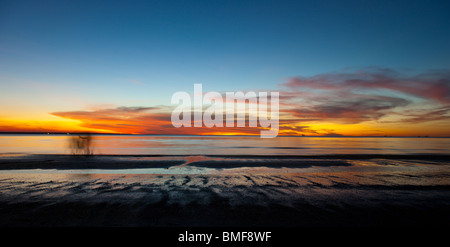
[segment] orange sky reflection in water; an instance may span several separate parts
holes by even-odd
[[[133,135],[93,135],[92,146],[93,154],[103,154],[126,155],[132,154],[143,155],[312,155],[335,154],[418,154],[422,153],[441,154],[450,154],[450,138],[396,138],[370,137],[281,137],[265,139],[259,137],[245,136],[155,136]],[[70,154],[69,142],[70,135],[0,135],[0,153],[61,154]]]

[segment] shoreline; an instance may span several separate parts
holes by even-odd
[[[311,159],[373,159],[377,158],[396,159],[408,159],[412,158],[417,159],[450,159],[450,154],[430,153],[402,154],[326,154],[304,155],[291,155],[287,154],[277,155],[245,155],[239,154],[235,155],[231,154],[227,154],[223,155],[219,154],[147,154],[94,154],[90,155],[56,154],[45,154],[23,153],[0,153],[0,159],[10,157],[29,157],[33,156],[38,157],[81,157],[85,158],[96,157],[181,157],[198,156],[224,158],[228,157],[233,158],[253,158],[276,159],[289,159],[296,158],[300,159],[304,158]]]
[[[0,157],[0,226],[116,226],[161,227],[346,227],[374,226],[405,227],[450,226],[450,164],[448,156],[425,156],[421,155],[387,156],[348,155],[330,156],[221,156],[205,155],[201,156],[121,155],[78,156],[66,155],[32,155],[18,156]],[[137,168],[137,173],[126,173]]]
[[[299,168],[345,166],[352,166],[351,161],[378,160],[382,159],[386,160],[423,161],[428,161],[439,162],[439,164],[447,164],[450,159],[450,155],[373,155],[358,154],[354,155],[281,155],[279,156],[267,155],[163,155],[71,155],[57,154],[53,155],[45,154],[5,154],[0,156],[0,170],[44,169],[55,169],[66,170],[71,169],[75,170],[80,169],[137,169],[160,168],[168,169],[172,167],[183,166],[202,168],[224,169],[249,167],[286,168]]]

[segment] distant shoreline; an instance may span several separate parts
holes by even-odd
[[[137,134],[115,133],[101,133],[79,132],[0,132],[0,135],[92,135],[115,136],[164,136],[185,137],[183,136],[190,137],[259,137],[259,135],[180,135],[172,134],[174,135],[168,134]],[[389,135],[383,136],[349,136],[339,135],[327,136],[295,135],[278,135],[277,137],[295,137],[318,138],[316,137],[323,138],[450,138],[450,136],[426,136],[428,135],[420,136],[393,136]]]

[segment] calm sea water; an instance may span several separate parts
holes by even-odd
[[[313,155],[336,154],[450,154],[450,138],[391,138],[357,137],[280,137],[269,139],[263,139],[258,137],[238,136],[156,136],[134,135],[94,135],[91,148],[95,154],[126,154],[149,155]],[[42,154],[70,154],[72,151],[69,144],[72,136],[64,135],[0,135],[0,154],[15,153]]]

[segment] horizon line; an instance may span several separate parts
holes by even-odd
[[[86,134],[95,135],[131,135],[162,136],[231,136],[229,137],[235,136],[254,137],[260,135],[244,135],[246,134],[238,135],[219,135],[209,134],[211,135],[200,134],[194,135],[196,134],[144,134],[122,133],[112,133],[90,132],[40,132],[36,131],[26,132],[8,132],[0,131],[0,135],[17,134],[43,135],[48,135],[52,134],[59,135],[78,135],[83,134],[88,135]],[[413,136],[415,135],[409,136],[396,136],[392,135],[364,136],[354,135],[356,136],[342,135],[328,135],[330,136],[324,135],[279,135],[276,137],[377,137],[386,138],[390,137],[399,138],[405,137],[403,138],[450,138],[450,136],[433,136],[423,135]]]

